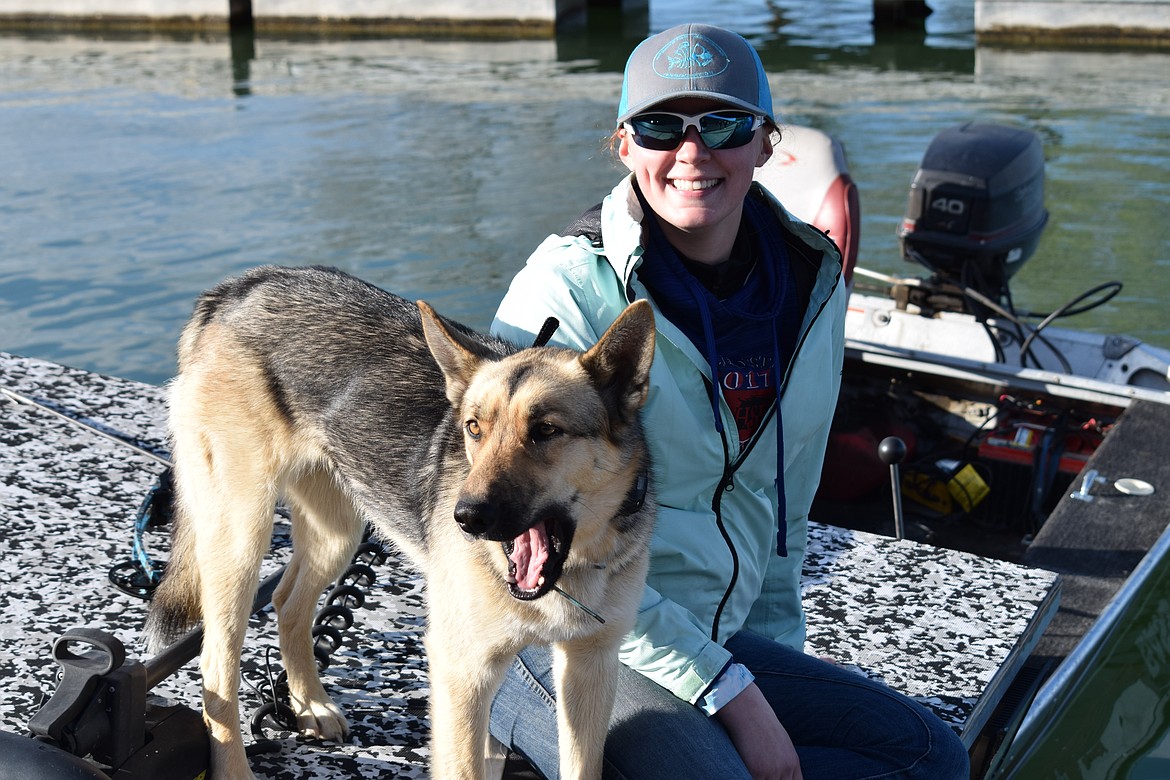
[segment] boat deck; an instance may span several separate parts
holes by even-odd
[[[1098,477],[1089,488],[1090,501],[1064,496],[1040,530],[1023,558],[1028,564],[1061,573],[1063,582],[1062,606],[1034,652],[1036,659],[1063,660],[1072,650],[1168,526],[1166,498],[1158,492],[1170,484],[1170,442],[1164,436],[1170,428],[1170,405],[1138,400],[1132,403],[1074,482],[1074,492],[1081,491],[1084,475],[1092,474]],[[1137,479],[1149,485],[1154,491],[1146,495],[1123,493],[1115,484],[1122,479]]]
[[[804,597],[809,618],[809,651],[831,656],[922,701],[949,723],[970,747],[1057,607],[1061,579],[1054,573],[956,551],[814,523],[805,573]],[[0,533],[5,551],[0,568],[7,585],[0,600],[6,619],[0,631],[0,729],[25,734],[31,717],[55,688],[57,667],[49,652],[53,641],[67,630],[82,626],[106,630],[126,644],[128,658],[142,658],[140,631],[147,604],[113,587],[106,574],[112,566],[132,559],[132,527],[138,509],[163,467],[152,458],[0,393]],[[353,731],[345,744],[315,742],[287,734],[274,734],[278,750],[252,759],[259,778],[426,777],[427,671],[422,649],[424,599],[420,577],[393,558],[376,567],[378,576],[325,674],[327,686],[349,716]],[[164,455],[166,450],[163,389],[0,352],[0,386]],[[275,627],[269,610],[253,618],[245,658],[245,681],[257,685],[264,677],[268,648],[275,648]],[[150,692],[171,702],[198,707],[198,672],[191,662]],[[165,559],[166,531],[153,529],[144,540],[151,553]],[[287,558],[287,547],[276,546],[265,571],[271,573]],[[245,688],[244,708],[256,707],[260,701]],[[278,520],[277,539],[287,541],[288,525]]]

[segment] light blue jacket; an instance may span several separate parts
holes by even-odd
[[[647,584],[634,630],[623,645],[621,660],[688,702],[697,703],[731,659],[721,643],[743,627],[798,648],[803,647],[805,626],[798,585],[806,546],[807,515],[817,487],[840,382],[846,297],[837,249],[825,236],[789,215],[777,201],[765,194],[782,223],[821,257],[794,357],[781,387],[788,556],[777,555],[777,439],[775,414],[744,448],[748,454],[727,482],[724,474],[742,453],[728,404],[720,403],[726,440],[715,428],[706,383],[710,381],[709,363],[684,334],[656,310],[658,336],[649,397],[643,416],[652,456],[659,509]],[[643,255],[640,205],[627,176],[602,203],[600,248],[581,236],[550,236],[537,248],[512,283],[499,308],[492,332],[517,344],[530,344],[549,315],[561,321],[551,343],[581,349],[593,345],[631,300],[650,297],[633,272]]]

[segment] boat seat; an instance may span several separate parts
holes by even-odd
[[[763,166],[756,169],[754,178],[774,195],[797,218],[822,230],[837,244],[842,256],[846,284],[851,286],[852,272],[856,264],[860,234],[860,211],[858,190],[849,173],[844,149],[840,142],[820,130],[803,126],[784,126],[781,130],[781,139],[769,161]]]

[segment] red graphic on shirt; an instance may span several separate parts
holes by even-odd
[[[737,425],[740,443],[744,444],[751,438],[759,427],[776,398],[771,367],[764,368],[744,367],[724,367],[721,373],[721,386],[723,395],[731,410]]]

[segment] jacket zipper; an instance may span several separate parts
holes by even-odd
[[[715,612],[712,623],[711,638],[713,642],[719,642],[719,626],[722,614],[738,581],[739,567],[739,559],[738,552],[725,526],[721,511],[722,496],[731,486],[735,473],[754,447],[781,401],[789,383],[792,367],[809,334],[830,300],[836,288],[840,274],[839,271],[830,290],[830,294],[824,298],[810,322],[799,338],[787,367],[773,407],[764,418],[752,439],[732,463],[725,431],[720,434],[724,452],[725,467],[723,475],[712,498],[711,506],[715,516],[717,527],[727,546],[732,559],[732,572],[726,589]],[[708,381],[710,391],[714,391],[713,385]]]
[[[721,511],[721,501],[723,495],[731,484],[739,463],[742,463],[742,459],[737,459],[736,463],[730,463],[729,450],[725,431],[720,433],[724,451],[725,465],[724,473],[712,497],[711,507],[714,513],[717,527],[726,544],[732,559],[732,570],[728,585],[715,612],[712,623],[711,638],[713,642],[719,643],[719,626],[722,613],[738,580],[739,568],[739,558],[737,549],[726,528]]]

